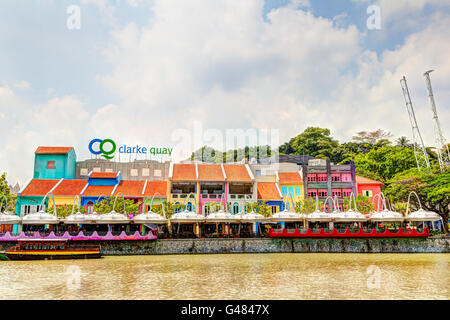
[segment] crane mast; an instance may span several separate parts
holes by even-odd
[[[422,168],[430,171],[430,165],[427,152],[421,135],[419,129],[412,104],[410,95],[405,76],[400,80],[400,81],[404,96],[408,113],[409,115],[412,131],[413,143],[414,153],[417,165],[419,172]]]
[[[429,74],[435,70],[430,70],[424,73],[424,74],[428,95],[428,99],[431,109],[433,117],[435,144],[437,150],[439,165],[442,173],[446,167],[450,166],[450,154],[447,142],[443,135],[439,119],[437,113],[434,97],[432,89],[431,82]]]

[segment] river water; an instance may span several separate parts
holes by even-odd
[[[153,256],[121,256],[107,257],[97,260],[42,261],[0,261],[0,299],[267,299],[450,299],[450,254],[288,254],[175,255]]]

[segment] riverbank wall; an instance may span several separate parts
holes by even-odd
[[[450,253],[450,238],[406,238],[394,239],[390,238],[338,239],[333,238],[319,239],[290,239],[258,238],[256,239],[177,239],[121,241],[76,241],[80,244],[100,244],[104,255],[157,255],[180,254],[213,254],[236,253]],[[0,246],[0,252],[9,246],[15,242],[2,242]]]

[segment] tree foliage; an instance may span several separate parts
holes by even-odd
[[[450,202],[450,169],[443,173],[436,172],[428,173],[414,168],[397,174],[391,179],[385,191],[386,195],[395,201],[404,204],[407,202],[409,194],[413,191],[418,194],[421,204],[424,209],[438,213],[442,217],[444,222],[448,221],[449,208]],[[419,206],[416,199],[412,197],[410,202],[413,210],[417,210]],[[443,223],[446,229],[446,233],[448,233],[448,228],[447,223]]]

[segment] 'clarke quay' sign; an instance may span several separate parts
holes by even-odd
[[[117,149],[116,143],[111,139],[100,139],[96,138],[96,139],[91,140],[88,147],[90,152],[95,155],[100,155],[106,159],[112,159]],[[121,145],[118,149],[119,154],[147,154],[158,155],[166,155],[171,156],[173,148],[151,147],[147,148],[138,145],[134,146]]]

